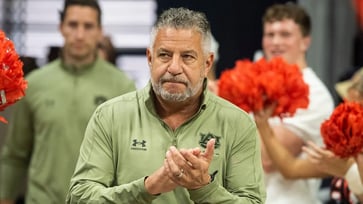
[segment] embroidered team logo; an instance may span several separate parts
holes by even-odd
[[[147,142],[144,140],[140,140],[134,139],[132,140],[131,149],[136,150],[141,150],[145,151],[147,150],[146,146]]]
[[[214,135],[211,133],[203,134],[205,133],[200,133],[201,137],[200,141],[199,142],[200,146],[204,148],[206,148],[207,142],[211,139],[215,139],[216,143],[215,141],[215,149],[218,149],[220,146],[221,145],[220,142],[221,137],[219,136]]]

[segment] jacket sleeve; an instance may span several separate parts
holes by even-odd
[[[26,102],[25,97],[19,101],[12,107],[10,107],[12,111],[12,115],[9,124],[6,137],[4,147],[3,145],[0,160],[0,199],[15,199],[17,195],[19,188],[20,182],[23,182],[27,171],[30,160],[33,144],[33,132],[34,134],[32,123],[33,120],[31,112]]]
[[[149,203],[157,197],[149,194],[144,187],[144,177],[138,179],[122,185],[114,186],[114,182],[116,165],[113,158],[112,145],[112,141],[109,130],[106,126],[112,124],[105,119],[98,108],[91,118],[85,133],[85,137],[81,146],[79,158],[76,167],[75,172],[71,180],[70,188],[67,197],[66,203],[141,203]]]
[[[263,171],[261,161],[259,139],[256,128],[253,122],[249,120],[236,120],[237,122],[232,124],[234,126],[229,128],[230,136],[235,138],[230,147],[230,156],[226,157],[227,166],[226,170],[220,174],[218,173],[212,183],[199,189],[189,191],[191,199],[196,203],[201,204],[207,203],[226,204],[244,204],[248,203],[253,204],[260,204],[265,202],[266,197],[265,188],[263,180]]]

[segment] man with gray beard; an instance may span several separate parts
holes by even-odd
[[[239,108],[206,90],[207,75],[212,66],[214,55],[211,51],[211,35],[209,23],[203,13],[181,8],[171,8],[162,14],[152,29],[150,46],[147,50],[147,58],[151,74],[150,83],[143,89],[113,99],[100,106],[94,113],[88,125],[75,172],[72,178],[67,203],[157,203],[163,204],[222,203],[226,204],[253,203],[264,203],[265,195],[259,141],[256,127],[251,117]]]

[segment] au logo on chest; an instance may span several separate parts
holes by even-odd
[[[218,149],[220,147],[221,143],[221,137],[219,136],[217,136],[211,133],[200,133],[201,138],[200,139],[199,143],[201,147],[206,148],[207,142],[211,139],[215,139],[215,149]]]

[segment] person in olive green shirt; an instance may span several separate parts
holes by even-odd
[[[151,73],[151,82],[143,89],[117,97],[103,104],[97,108],[88,124],[67,198],[67,203],[128,203],[133,204],[146,203],[169,204],[214,203],[264,203],[266,196],[264,186],[259,141],[255,124],[249,115],[234,105],[206,90],[208,72],[212,66],[214,54],[210,50],[211,36],[209,24],[204,14],[183,8],[171,8],[162,14],[154,26],[151,35],[151,44],[147,51],[147,57]]]
[[[27,76],[28,86],[25,97],[14,106],[13,113],[13,118],[9,123],[8,132],[1,156],[0,179],[0,203],[14,203],[19,187],[19,183],[28,173],[28,182],[26,194],[26,204],[59,204],[65,202],[70,180],[74,170],[78,156],[80,147],[88,121],[98,105],[107,100],[125,93],[135,90],[135,84],[120,70],[97,56],[97,43],[102,35],[101,18],[101,11],[97,1],[89,0],[67,0],[61,13],[60,31],[65,41],[60,58],[32,72]]]

